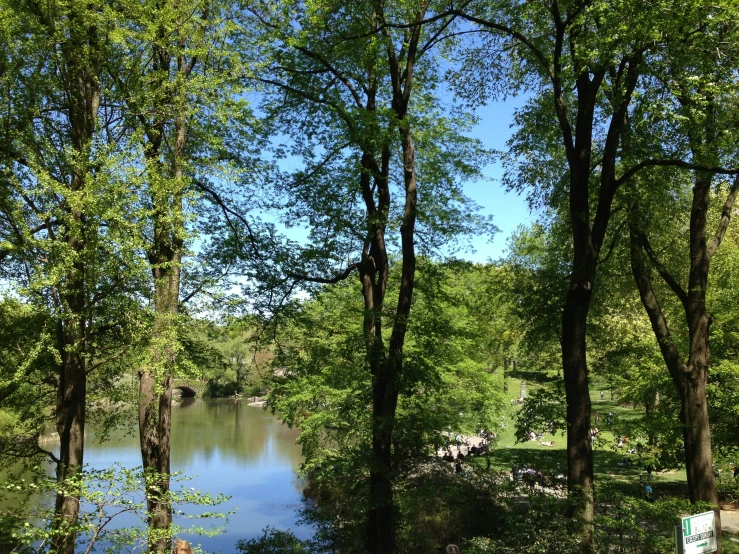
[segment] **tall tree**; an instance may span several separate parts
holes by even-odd
[[[105,266],[99,255],[108,234],[100,228],[105,216],[97,202],[103,197],[110,165],[105,162],[106,145],[99,132],[102,95],[101,63],[106,51],[105,22],[100,5],[93,3],[26,2],[2,6],[20,22],[20,36],[8,37],[9,54],[3,56],[7,95],[3,95],[2,179],[3,195],[3,233],[11,245],[10,258],[22,272],[18,277],[31,298],[46,305],[53,314],[56,327],[56,429],[60,439],[60,455],[55,456],[57,479],[53,548],[58,552],[74,554],[79,507],[76,492],[83,465],[88,373],[93,369],[88,364],[97,331],[95,305],[116,286],[98,273]]]
[[[296,153],[306,157],[307,168],[282,189],[291,208],[290,217],[301,216],[310,223],[313,244],[294,260],[306,271],[287,270],[285,280],[289,287],[308,282],[332,284],[357,272],[364,300],[363,325],[367,368],[371,376],[372,401],[371,448],[367,526],[368,551],[395,552],[395,522],[393,493],[393,442],[406,335],[414,292],[418,225],[431,229],[426,247],[431,249],[458,230],[467,226],[465,203],[454,180],[441,175],[454,166],[459,177],[474,173],[476,162],[462,157],[462,151],[473,152],[477,145],[456,135],[457,122],[439,112],[433,93],[435,68],[425,55],[449,30],[454,18],[448,15],[431,24],[422,23],[427,13],[439,13],[436,4],[428,0],[414,2],[360,4],[338,1],[318,6],[310,3],[278,7],[252,5],[254,16],[269,31],[265,37],[275,47],[261,81],[273,87],[278,98],[271,112],[298,145]],[[394,224],[400,226],[400,269],[397,301],[388,321],[387,298]],[[425,165],[426,195],[419,200],[417,170]],[[416,158],[418,140],[429,150],[425,161]],[[288,23],[276,23],[286,16]],[[448,144],[439,143],[446,136]]]
[[[438,430],[451,428],[472,434],[478,428],[496,429],[504,408],[501,372],[489,370],[492,349],[489,343],[494,325],[487,316],[497,303],[486,295],[496,268],[458,262],[436,263],[419,256],[413,308],[404,350],[404,367],[398,383],[399,393],[393,437],[393,474],[399,550],[429,551],[439,548],[439,535],[424,537],[429,550],[418,545],[420,530],[412,527],[418,515],[413,480],[429,478],[429,457],[445,442]],[[307,470],[319,496],[322,514],[341,529],[334,547],[342,551],[362,551],[364,542],[361,537],[366,524],[366,509],[356,500],[367,498],[366,475],[374,461],[371,456],[371,414],[367,408],[372,399],[371,374],[367,371],[365,339],[357,320],[362,318],[364,306],[354,284],[346,281],[320,291],[302,305],[278,333],[280,350],[276,363],[286,374],[277,380],[268,398],[288,423],[300,429]],[[391,269],[390,293],[394,295],[399,285],[396,267]]]
[[[241,71],[239,58],[233,47],[235,37],[243,32],[230,3],[209,1],[175,2],[158,0],[144,3],[120,1],[116,7],[126,15],[114,36],[116,56],[135,68],[122,73],[120,64],[111,63],[107,68],[128,127],[127,140],[133,150],[140,152],[143,173],[130,179],[141,193],[140,204],[146,212],[140,246],[147,260],[152,279],[153,326],[147,355],[142,358],[139,373],[139,402],[138,419],[142,459],[147,478],[147,494],[150,552],[164,552],[170,550],[172,515],[169,499],[172,378],[183,366],[180,313],[182,304],[227,275],[228,269],[219,264],[224,255],[211,264],[203,255],[201,268],[187,267],[184,260],[188,254],[187,245],[203,227],[210,226],[200,237],[200,253],[212,251],[212,242],[230,213],[212,180],[243,182],[245,162],[252,154],[252,119],[239,82]],[[221,221],[203,199],[209,200],[221,211]],[[183,296],[184,276],[190,276],[189,288]]]
[[[739,177],[728,183],[710,171],[695,171],[691,191],[672,190],[670,195],[663,196],[660,205],[647,207],[639,196],[648,198],[647,194],[635,195],[630,226],[632,272],[666,366],[680,398],[681,406],[680,419],[682,426],[689,494],[691,502],[706,501],[715,505],[717,526],[720,530],[720,514],[712,464],[712,452],[708,413],[707,390],[710,356],[709,333],[712,317],[706,305],[711,260],[721,245],[732,215],[739,186]],[[729,130],[736,119],[735,106],[737,58],[732,47],[721,47],[734,25],[724,20],[728,12],[720,6],[698,6],[696,10],[703,21],[701,32],[690,35],[676,47],[667,51],[658,84],[665,103],[672,100],[676,135],[684,139],[675,141],[686,145],[690,161],[701,167],[736,166],[736,151]],[[668,265],[651,245],[647,213],[656,224],[661,210],[675,200],[685,198],[689,221],[687,256],[680,256],[685,268],[685,280]],[[678,326],[663,308],[652,281],[652,273],[647,266],[647,258],[682,307],[686,325],[677,335],[687,337],[683,345],[672,336]],[[713,225],[709,224],[712,204],[720,203]],[[672,208],[662,219],[672,221],[678,209]],[[655,187],[652,181],[647,181],[653,191]]]
[[[662,151],[640,152],[641,160],[625,155],[621,149],[635,91],[645,68],[659,60],[666,45],[700,29],[703,22],[692,4],[666,2],[651,6],[646,14],[642,5],[632,7],[643,15],[637,21],[626,19],[632,10],[623,5],[615,6],[607,2],[554,2],[545,6],[538,3],[512,6],[493,2],[471,2],[460,15],[491,33],[493,39],[474,50],[472,55],[485,60],[479,53],[501,48],[514,52],[515,83],[534,84],[537,96],[517,116],[521,130],[512,142],[515,158],[513,177],[516,187],[526,182],[535,186],[539,176],[551,185],[544,189],[543,199],[556,201],[566,194],[573,249],[570,282],[562,313],[562,362],[567,400],[568,489],[580,498],[576,512],[584,522],[583,551],[592,549],[593,493],[592,453],[588,437],[590,418],[586,334],[586,326],[599,262],[617,190],[636,173],[653,165],[685,165],[681,159],[656,159]],[[491,63],[487,71],[494,74],[504,68]],[[564,165],[566,176],[552,171]],[[558,149],[550,128],[557,129]]]
[[[513,142],[522,152],[534,145],[545,145],[544,159],[557,151],[556,161],[565,160],[566,178],[548,184],[564,188],[568,204],[572,249],[570,282],[562,311],[561,334],[562,363],[567,403],[568,490],[578,501],[574,512],[583,522],[582,551],[592,549],[593,497],[593,463],[589,434],[591,409],[588,385],[586,328],[598,263],[611,214],[614,197],[622,181],[617,174],[620,144],[626,118],[648,48],[653,45],[660,10],[654,9],[637,23],[625,20],[630,9],[605,2],[578,1],[568,2],[555,1],[550,4],[509,5],[485,2],[471,3],[459,15],[491,33],[491,42],[481,45],[483,49],[505,48],[515,52],[515,83],[531,84],[540,91],[518,117],[523,126]],[[517,167],[522,182],[537,186],[530,177],[542,174],[542,169],[534,169],[535,158],[530,158]],[[558,147],[551,139],[556,138],[541,125],[557,129]]]

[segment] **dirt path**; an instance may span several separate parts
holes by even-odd
[[[739,534],[739,510],[721,510],[721,520],[722,530],[725,532]]]

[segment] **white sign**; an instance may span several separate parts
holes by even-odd
[[[715,513],[712,511],[707,512],[682,518],[682,531],[681,535],[682,543],[682,549],[678,550],[684,554],[701,554],[717,551],[715,523]]]

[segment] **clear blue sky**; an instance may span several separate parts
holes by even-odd
[[[500,229],[491,242],[484,238],[473,239],[472,243],[476,253],[464,253],[459,255],[474,262],[484,262],[490,259],[494,260],[503,256],[507,243],[507,239],[518,226],[532,221],[534,217],[530,212],[525,198],[514,193],[506,192],[501,183],[502,167],[497,163],[484,169],[487,179],[465,184],[465,192],[483,208],[483,213],[492,215],[495,225]],[[519,97],[489,104],[478,111],[480,122],[472,135],[482,141],[485,147],[505,151],[507,140],[511,137],[514,108],[523,104],[525,98]]]

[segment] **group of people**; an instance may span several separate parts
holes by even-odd
[[[546,479],[544,473],[540,470],[526,466],[520,467],[515,464],[512,466],[511,479],[514,483],[519,482],[526,483],[530,488],[532,493],[534,492],[537,484],[543,489],[545,485]]]
[[[536,441],[542,439],[543,439],[543,434],[539,434],[533,431],[530,431],[526,432],[526,437],[531,441]]]
[[[594,443],[596,437],[600,431],[597,427],[596,427],[589,429],[589,434],[591,445]],[[597,417],[596,420],[597,422]]]
[[[456,459],[449,448],[441,458],[446,462],[453,463],[454,467],[455,473],[460,474],[464,473],[462,466],[462,464],[465,458],[464,454],[460,450],[457,454]]]
[[[617,439],[616,448],[623,449],[628,443],[629,439],[625,436],[622,436]]]
[[[491,439],[495,440],[497,438],[497,434],[495,432],[489,431],[483,428],[476,430],[478,437],[482,438],[484,443],[486,443]],[[502,428],[505,429],[505,425],[502,425]]]
[[[739,465],[733,463],[729,463],[729,469],[733,471],[733,476],[735,480],[739,478]],[[715,478],[717,481],[721,479],[721,470],[714,462],[713,466]]]
[[[487,452],[489,445],[488,437],[496,438],[496,433],[488,433],[483,429],[478,431],[478,435],[483,439],[476,445],[470,443],[472,442],[459,434],[455,434],[453,443],[452,442],[449,436],[446,437],[446,451],[451,452],[453,444],[455,445],[458,452],[462,452],[462,446],[466,447],[468,455],[481,455]]]
[[[462,445],[466,446],[467,456],[482,456],[488,453],[489,443],[489,438],[496,438],[495,433],[490,433],[484,429],[477,429],[477,434],[482,440],[476,444],[471,444],[471,441],[458,434],[454,435],[454,443],[457,448],[456,458],[452,451],[452,444],[447,435],[447,445],[442,458],[445,462],[453,463],[456,474],[465,474],[462,465],[465,455],[462,451]],[[487,464],[488,470],[490,467],[490,460],[488,456]]]

